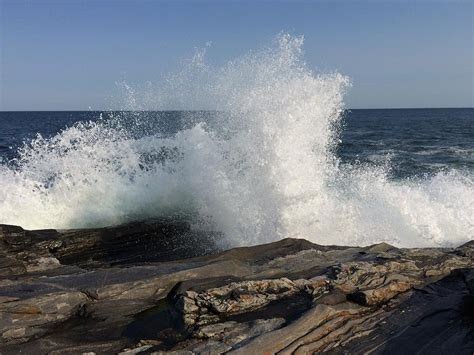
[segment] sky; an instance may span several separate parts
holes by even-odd
[[[154,82],[167,73],[173,71],[197,49],[212,41],[208,53],[210,62],[217,66],[253,50],[267,46],[279,32],[305,36],[305,58],[310,68],[319,71],[337,71],[350,77],[353,84],[344,101],[348,108],[454,107],[472,107],[474,100],[473,87],[474,61],[473,24],[474,2],[461,0],[323,0],[304,1],[300,0],[212,0],[0,0],[0,110],[88,110],[117,109],[117,82],[123,81],[139,85],[149,81]]]

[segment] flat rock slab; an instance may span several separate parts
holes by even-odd
[[[5,354],[52,354],[89,353],[104,354],[173,353],[177,354],[254,353],[306,354],[315,352],[388,354],[403,353],[431,354],[436,353],[472,354],[474,349],[474,241],[456,248],[399,249],[385,243],[364,247],[322,246],[300,239],[286,239],[263,245],[226,250],[218,233],[195,230],[184,222],[160,220],[99,229],[59,231],[54,230],[28,231],[16,226],[0,225],[0,353]]]

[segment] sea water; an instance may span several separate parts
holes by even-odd
[[[351,84],[350,79],[338,73],[320,73],[310,70],[303,58],[303,39],[282,34],[271,46],[242,56],[218,68],[206,65],[204,51],[199,51],[180,71],[168,75],[162,82],[135,87],[124,84],[127,111],[117,112],[0,112],[0,223],[21,225],[25,228],[72,228],[104,226],[151,218],[171,217],[188,219],[194,226],[221,231],[228,244],[249,245],[290,237],[303,238],[323,244],[365,245],[384,241],[399,246],[453,246],[474,239],[474,109],[400,109],[350,110],[344,107],[344,94]]]

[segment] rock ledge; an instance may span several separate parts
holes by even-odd
[[[188,224],[165,221],[148,221],[101,229],[58,231],[54,230],[27,231],[15,226],[0,225],[0,353],[5,354],[50,354],[91,353],[152,354],[169,353],[190,354],[239,353],[243,354],[264,353],[304,354],[317,352],[338,353],[443,353],[472,354],[474,347],[474,241],[453,249],[399,249],[384,243],[364,247],[323,246],[296,239],[286,239],[268,244],[225,251],[217,233],[193,231]]]

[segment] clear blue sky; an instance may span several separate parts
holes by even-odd
[[[336,70],[351,77],[353,85],[346,98],[347,107],[355,108],[390,107],[473,107],[473,2],[461,0],[386,1],[382,0],[273,1],[243,0],[237,1],[173,0],[167,1],[119,0],[1,0],[0,110],[70,110],[117,108],[109,106],[116,89],[116,82],[122,80],[138,84],[151,81],[176,68],[178,62],[193,55],[194,47],[202,47],[208,40],[214,43],[208,52],[211,62],[218,65],[254,49],[267,45],[281,31],[305,36],[306,60],[310,67],[319,70]]]

